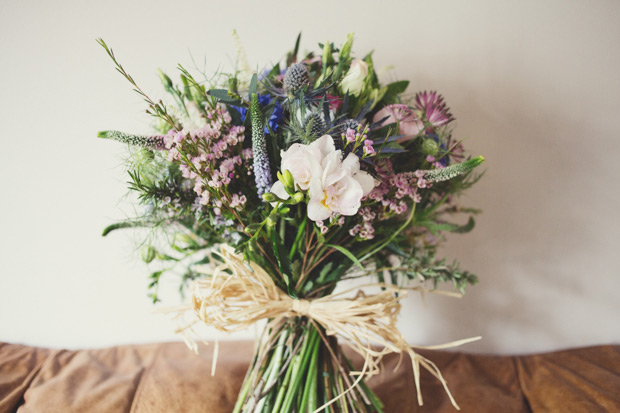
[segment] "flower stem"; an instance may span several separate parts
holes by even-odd
[[[299,391],[298,390],[303,379],[304,378],[305,368],[311,355],[316,349],[319,339],[316,329],[308,326],[309,337],[306,339],[309,344],[305,347],[301,353],[302,356],[298,365],[298,370],[293,372],[293,382],[287,393],[281,412],[287,413],[292,411],[292,407],[295,397],[299,395]]]

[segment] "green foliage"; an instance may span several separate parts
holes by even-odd
[[[434,249],[428,249],[424,250],[412,250],[407,256],[403,258],[401,266],[402,271],[395,271],[396,275],[403,274],[408,280],[415,280],[423,282],[431,282],[434,288],[437,288],[440,283],[451,283],[454,289],[464,295],[467,285],[475,285],[478,281],[477,276],[467,271],[461,270],[457,262],[448,264],[445,258],[441,259],[436,259]]]

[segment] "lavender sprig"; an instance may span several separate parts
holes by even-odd
[[[253,161],[253,167],[257,189],[257,192],[260,198],[265,193],[269,191],[273,183],[266,146],[263,121],[263,116],[257,94],[255,92],[251,97],[250,113],[252,126],[252,139]]]

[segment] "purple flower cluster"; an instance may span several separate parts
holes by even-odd
[[[222,200],[210,198],[213,192],[217,192],[224,196],[228,197],[228,187],[233,181],[251,173],[252,149],[242,149],[242,144],[244,140],[244,127],[231,125],[231,116],[221,104],[214,109],[206,107],[207,118],[205,126],[195,130],[187,131],[170,131],[164,139],[168,154],[169,161],[176,161],[180,163],[180,170],[184,178],[193,181],[194,190],[199,198],[198,203],[202,205],[209,205],[214,206],[215,214],[219,216]],[[247,200],[243,194],[232,194],[227,202],[231,208],[239,210],[243,208]]]

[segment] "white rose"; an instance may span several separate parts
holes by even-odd
[[[364,80],[368,74],[368,63],[367,63],[360,59],[354,59],[351,64],[349,70],[341,82],[340,85],[341,90],[345,93],[348,91],[350,95],[359,96],[362,90]]]

